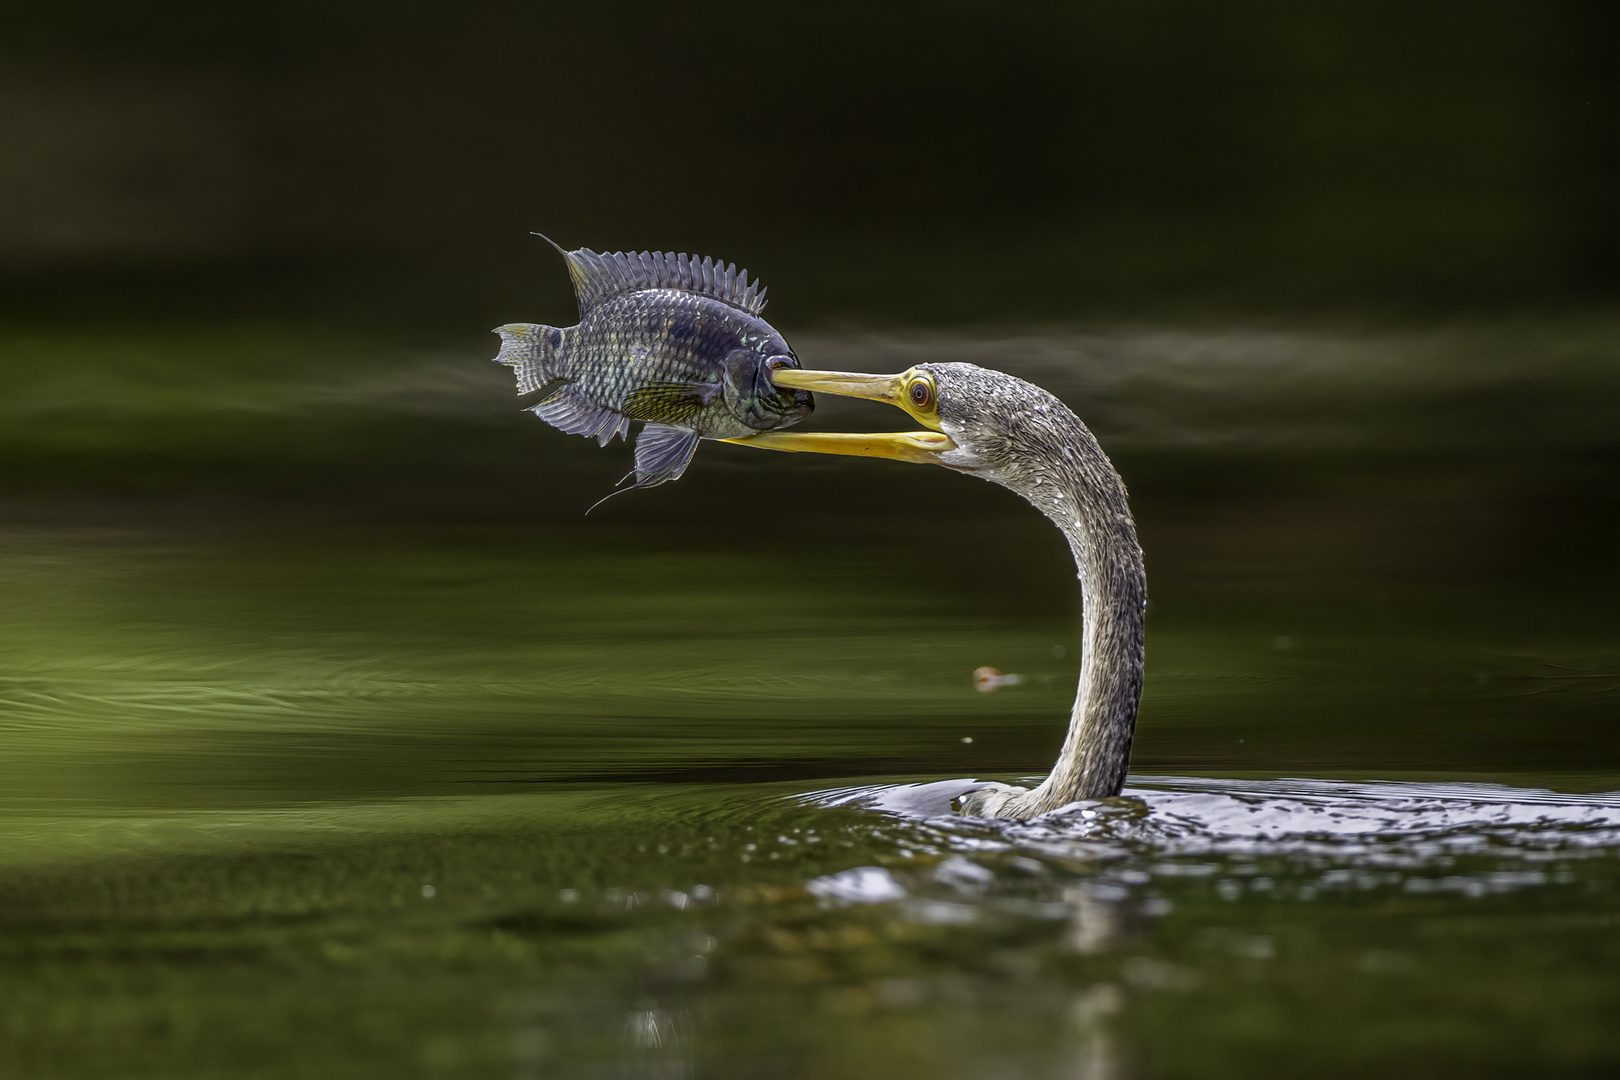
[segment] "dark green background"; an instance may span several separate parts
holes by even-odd
[[[458,4],[8,3],[0,14],[0,1073],[14,1077],[778,1077],[1611,1075],[1619,1061],[1614,800],[1620,781],[1620,328],[1618,10],[1612,2],[554,5]],[[687,250],[744,263],[772,287],[771,317],[810,367],[896,372],[923,360],[970,360],[1033,380],[1076,408],[1127,480],[1149,570],[1148,665],[1132,765],[1139,798],[1183,784],[1217,807],[1187,820],[1125,799],[1105,832],[887,818],[802,798],[847,783],[1040,773],[1061,743],[1080,635],[1063,539],[1014,495],[942,470],[705,444],[681,481],[586,510],[626,471],[629,451],[559,434],[520,412],[488,328],[511,320],[567,322],[573,308],[561,264],[530,228],[572,245]],[[1339,791],[1370,831],[1301,839],[1287,825],[1320,788],[1284,776],[1373,782]],[[806,894],[808,880],[865,865],[890,868],[907,901],[837,907]],[[809,429],[901,427],[887,409],[823,400]],[[994,696],[971,689],[981,663],[1025,676]],[[1575,807],[1586,824],[1537,830],[1538,807]],[[948,856],[976,860],[978,885],[936,876]]]
[[[501,323],[537,296],[561,297],[565,287],[530,228],[575,246],[702,250],[751,266],[777,288],[774,315],[791,326],[819,320],[987,322],[1165,310],[1455,310],[1609,301],[1620,281],[1620,17],[1607,2],[1270,2],[765,4],[303,3],[249,5],[108,2],[10,3],[0,35],[0,254],[7,314],[92,314],[107,308],[359,312],[445,327]]]

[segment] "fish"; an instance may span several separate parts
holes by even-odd
[[[771,373],[801,365],[783,336],[761,317],[766,290],[732,264],[670,252],[600,253],[584,248],[569,251],[538,233],[564,257],[576,293],[580,322],[571,328],[516,322],[495,329],[503,341],[495,362],[513,367],[519,394],[543,395],[527,410],[563,432],[595,438],[602,447],[615,437],[627,438],[631,421],[643,422],[634,451],[633,485],[623,491],[654,487],[682,476],[702,439],[732,439],[789,426],[812,414],[815,399],[809,391],[776,388]]]

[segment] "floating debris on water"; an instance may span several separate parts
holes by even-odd
[[[974,671],[972,677],[975,689],[982,693],[993,692],[1003,687],[1016,685],[1024,681],[1024,676],[1017,674],[1004,674],[994,667],[982,666]],[[964,739],[965,743],[972,739]]]

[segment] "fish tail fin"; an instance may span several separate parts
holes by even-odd
[[[566,331],[546,325],[515,323],[498,327],[495,331],[502,339],[501,349],[494,361],[514,368],[519,394],[531,393],[567,376],[567,364],[563,349],[567,336]]]
[[[614,437],[625,437],[630,422],[628,417],[594,401],[576,385],[567,353],[569,331],[538,324],[509,324],[496,329],[502,340],[502,347],[495,361],[514,368],[519,395],[538,394],[540,401],[524,407],[549,424],[567,433],[586,435],[604,445]]]

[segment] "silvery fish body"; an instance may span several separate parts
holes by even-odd
[[[585,249],[565,251],[559,247],[568,265],[578,298],[580,322],[568,328],[518,323],[497,328],[504,342],[496,361],[514,367],[519,393],[543,392],[543,398],[530,411],[565,432],[595,437],[603,446],[615,436],[625,437],[632,419],[645,422],[635,444],[635,489],[678,479],[691,460],[699,440],[734,438],[791,425],[811,413],[814,401],[810,392],[776,389],[769,373],[800,364],[782,336],[760,317],[765,292],[732,266],[672,253],[601,254]]]

